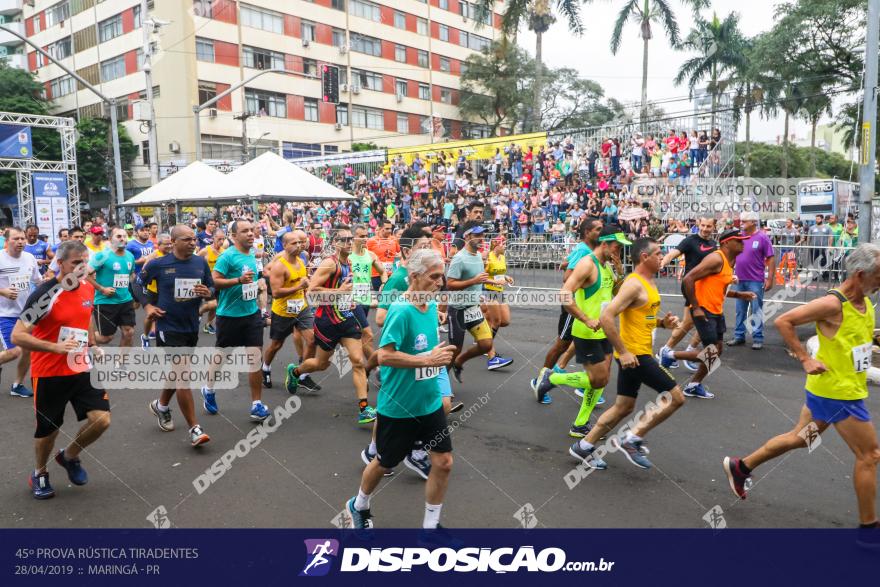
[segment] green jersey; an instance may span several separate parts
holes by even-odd
[[[443,367],[398,368],[381,365],[382,392],[378,394],[377,411],[385,417],[410,419],[433,413],[442,407],[441,391],[437,378]],[[437,325],[438,321],[437,304],[430,301],[424,312],[406,300],[398,300],[390,306],[382,331],[379,348],[392,344],[397,351],[412,355],[428,354],[438,343]]]
[[[233,245],[222,252],[217,260],[213,269],[227,279],[236,279],[243,275],[247,269],[254,273],[254,282],[247,284],[238,284],[219,291],[217,315],[227,317],[242,317],[252,315],[258,311],[258,281],[260,276],[257,270],[257,260],[253,254],[241,252]]]
[[[401,293],[405,291],[408,287],[408,270],[403,266],[399,266],[391,275],[383,286],[380,294],[378,308],[388,310],[393,302],[399,298]]]
[[[358,304],[367,305],[371,304],[371,270],[373,263],[373,258],[370,252],[365,248],[361,254],[350,253],[348,257],[351,267],[353,301]]]
[[[614,275],[610,268],[600,264],[594,254],[590,253],[589,257],[598,269],[597,281],[585,288],[579,288],[575,293],[575,302],[589,319],[598,319],[604,306],[611,301],[613,295]],[[595,331],[579,320],[575,320],[572,329],[572,335],[581,339],[594,340],[606,339],[605,332],[601,329]]]
[[[128,251],[123,249],[123,255],[118,255],[109,249],[105,249],[94,255],[89,264],[95,271],[95,281],[103,287],[111,287],[115,289],[115,293],[111,296],[106,296],[96,289],[94,303],[98,305],[105,304],[120,304],[132,301],[132,297],[129,287],[130,277],[134,269],[134,256]]]

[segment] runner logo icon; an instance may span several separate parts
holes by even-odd
[[[339,551],[339,544],[337,540],[331,539],[304,539],[307,556],[306,563],[299,576],[323,576],[327,575],[331,568],[333,562],[338,555]]]

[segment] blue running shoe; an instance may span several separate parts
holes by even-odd
[[[12,384],[10,391],[10,395],[15,396],[29,398],[33,397],[33,392],[26,387],[22,383]]]
[[[685,368],[692,372],[697,372],[699,369],[700,362],[698,361],[686,361],[686,360],[682,362],[684,362]]]
[[[584,390],[581,388],[573,388],[573,390],[576,396],[580,398],[584,398]]]
[[[142,334],[141,333],[140,337],[142,348],[142,349],[146,350],[150,348],[150,338]]]
[[[586,449],[581,448],[579,442],[575,442],[569,449],[569,454],[583,463],[587,467],[598,470],[603,470],[607,469],[607,463],[600,458],[594,457],[593,453],[596,448]]]
[[[679,367],[679,363],[672,355],[672,350],[665,346],[662,347],[658,356],[658,359],[662,367],[669,369],[675,369]]]
[[[355,505],[356,497],[352,497],[346,504],[346,509],[352,521],[352,528],[359,532],[359,536],[366,538],[372,537],[373,522],[371,513],[369,509],[363,510],[356,510]]]
[[[623,453],[632,464],[643,469],[649,469],[653,466],[647,457],[647,453],[642,445],[644,441],[622,441],[615,435],[611,441],[613,446]]]
[[[377,413],[374,407],[368,405],[364,409],[359,411],[358,418],[358,424],[360,425],[369,424],[373,422],[377,419]]]
[[[81,465],[80,459],[67,459],[64,455],[63,448],[55,457],[55,461],[61,466],[66,469],[69,479],[74,485],[82,486],[88,482],[88,477],[86,472]]]
[[[203,402],[204,408],[208,414],[215,415],[219,412],[219,408],[216,401],[216,396],[215,392],[211,391],[207,387],[203,386],[201,390],[201,394],[203,398]]]
[[[55,492],[49,482],[49,477],[48,473],[44,473],[37,475],[32,472],[32,473],[29,479],[29,484],[34,498],[41,500],[49,499],[55,496]]]
[[[707,390],[705,388],[702,384],[698,383],[696,384],[691,384],[687,385],[683,391],[685,396],[703,399],[712,399],[716,396]]]
[[[539,403],[546,404],[551,403],[548,392],[555,386],[550,382],[550,377],[552,374],[552,369],[542,368],[537,379],[534,380],[533,389],[536,399]]]
[[[209,323],[204,326],[203,331],[205,334],[214,335],[216,334],[216,331],[215,326]]]
[[[271,413],[265,405],[261,402],[253,405],[250,411],[250,417],[251,421],[262,422],[268,419],[271,415]]]
[[[601,395],[600,396],[595,405],[596,406],[601,406],[605,404],[606,402],[604,395],[605,394]]]
[[[487,360],[487,370],[493,371],[510,365],[515,361],[511,358],[507,358],[497,355],[491,359]]]
[[[291,363],[287,366],[286,371],[285,382],[285,386],[287,390],[290,394],[296,394],[300,382],[299,377],[295,374],[296,364]]]

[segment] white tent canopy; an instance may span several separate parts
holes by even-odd
[[[329,200],[350,200],[355,198],[342,190],[324,181],[273,152],[268,151],[229,174],[228,179],[243,187],[251,198],[260,200],[269,199],[304,201]]]
[[[211,167],[201,162],[193,162],[186,167],[126,201],[124,205],[140,205],[145,206],[184,202],[186,203],[213,202],[219,200],[231,200],[247,198],[247,191],[240,187],[238,183]]]

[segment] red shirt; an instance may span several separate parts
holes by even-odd
[[[79,286],[71,291],[64,290],[58,283],[57,277],[37,287],[28,299],[22,314],[22,321],[26,318],[34,325],[33,336],[44,341],[59,342],[62,327],[77,329],[82,336],[82,331],[88,332],[93,308],[94,287],[85,281],[80,281]],[[31,351],[31,370],[33,378],[77,375],[78,371],[71,369],[68,362],[69,355],[42,351]],[[83,354],[87,352],[87,340],[82,349]]]
[[[672,154],[676,154],[679,149],[679,144],[678,137],[673,135],[666,138],[665,141],[666,144]]]

